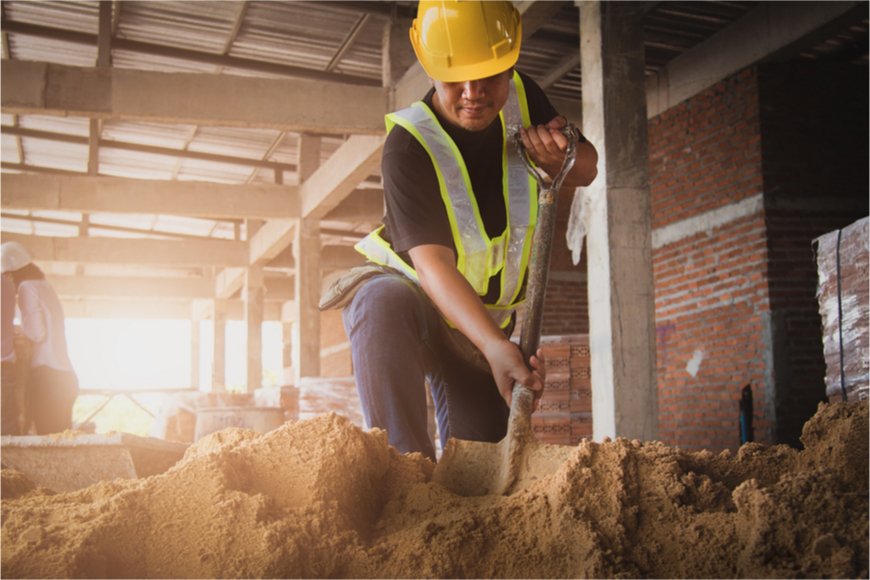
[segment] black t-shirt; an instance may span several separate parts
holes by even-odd
[[[436,171],[426,150],[409,132],[397,125],[387,137],[382,154],[382,172],[386,210],[382,235],[406,262],[411,263],[407,251],[422,244],[439,244],[455,250],[446,208],[441,197]],[[491,237],[499,236],[506,228],[506,211],[503,194],[502,175],[502,127],[498,119],[483,131],[469,131],[445,121],[432,106],[433,89],[422,99],[435,114],[441,125],[456,144],[465,162],[487,234]],[[543,91],[529,76],[520,73],[526,93],[531,121],[534,125],[546,124],[558,115]],[[492,283],[487,298],[497,290]]]

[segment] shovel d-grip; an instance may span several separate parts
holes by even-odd
[[[519,154],[530,175],[536,179],[539,187],[538,216],[533,237],[526,289],[526,309],[521,328],[520,349],[527,366],[531,356],[535,355],[539,347],[543,315],[543,304],[547,286],[552,246],[555,228],[558,193],[565,178],[573,166],[576,158],[576,145],[581,134],[573,125],[569,124],[560,130],[569,141],[560,171],[549,181],[538,172],[523,145],[518,131],[513,138]],[[533,439],[531,416],[534,399],[533,391],[517,382],[513,387],[511,408],[507,435],[508,445],[504,447],[506,467],[500,487],[503,494],[510,493],[522,466],[523,449],[527,441]]]

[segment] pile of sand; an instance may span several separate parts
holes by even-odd
[[[659,444],[623,440],[580,444],[556,472],[510,497],[461,497],[430,481],[433,465],[419,456],[401,456],[388,446],[383,432],[365,433],[337,415],[326,415],[260,435],[236,429],[212,434],[190,448],[184,459],[166,474],[133,481],[104,482],[74,493],[50,495],[5,471],[2,482],[2,576],[7,577],[569,577],[868,577],[868,406],[865,402],[822,406],[803,432],[804,451],[748,443],[736,454],[689,453]]]

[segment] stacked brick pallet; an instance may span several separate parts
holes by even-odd
[[[842,400],[844,392],[849,400],[868,397],[868,385],[870,378],[868,359],[868,283],[868,219],[866,217],[840,230],[834,231],[816,239],[816,251],[819,277],[818,298],[823,330],[822,334],[826,371],[826,394],[830,400]]]
[[[567,445],[574,445],[584,438],[592,438],[592,420],[590,362],[588,335],[567,335],[556,337],[542,337],[541,344],[546,361],[547,371],[546,388],[538,410],[531,419],[536,438],[543,443]]]

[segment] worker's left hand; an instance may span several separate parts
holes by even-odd
[[[557,116],[545,125],[532,125],[527,128],[521,128],[520,133],[522,142],[529,156],[535,164],[546,172],[548,176],[553,177],[558,173],[562,165],[568,145],[568,139],[559,130],[567,124],[567,119],[562,116]]]
[[[530,363],[534,372],[540,377],[541,383],[545,385],[546,381],[546,364],[542,349],[538,349],[537,353],[530,358]],[[543,388],[534,392],[533,412],[537,411],[540,399],[544,392]]]
[[[534,398],[533,412],[537,407],[538,402],[543,393],[546,373],[545,362],[541,349],[529,359],[529,363],[524,362],[520,348],[514,343],[506,339],[493,342],[487,346],[483,352],[491,368],[495,382],[506,403],[510,407],[512,403],[512,395],[515,384],[520,383],[533,392]]]

